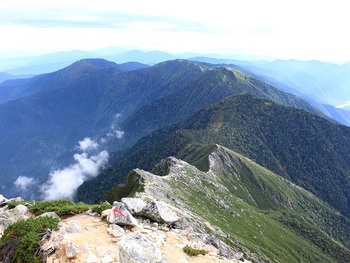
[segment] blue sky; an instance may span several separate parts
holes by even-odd
[[[305,60],[313,59],[336,62],[350,61],[350,39],[347,35],[350,22],[348,3],[344,0],[303,0],[263,0],[230,0],[203,1],[191,0],[164,1],[156,0],[143,1],[139,0],[101,0],[97,1],[65,0],[1,0],[0,5],[0,56],[4,58],[32,54],[44,54],[58,51],[87,50],[116,46],[127,46],[138,47],[148,50],[159,50],[175,53],[191,52],[225,54],[229,56],[242,55],[274,59],[278,58],[287,59],[291,58]]]

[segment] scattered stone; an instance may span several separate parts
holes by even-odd
[[[78,249],[77,245],[76,245],[72,242],[71,241],[67,241],[65,245],[66,256],[69,258],[74,258],[78,253],[79,252]]]
[[[93,254],[89,254],[87,259],[86,262],[87,263],[100,263],[100,261],[97,257],[97,256]]]
[[[206,241],[207,243],[213,246],[219,250],[219,254],[224,257],[230,259],[236,259],[235,254],[237,253],[235,252],[234,252],[232,248],[225,243],[219,239],[215,237],[211,236],[212,237],[208,237]]]
[[[66,228],[65,228],[68,233],[80,233],[82,230],[79,222],[77,221],[72,221],[71,223],[66,226]]]
[[[125,206],[123,203],[114,201],[113,205],[110,215],[108,216],[108,220],[110,223],[114,223],[120,225],[136,226],[138,225],[137,221],[130,213],[125,207]]]
[[[158,248],[145,236],[139,233],[135,233],[130,235],[123,238],[119,245],[119,257],[120,263],[146,263],[150,262],[155,263],[163,263],[167,262],[166,258]]]
[[[104,219],[108,217],[111,213],[112,209],[105,209],[107,210],[103,210],[101,213],[101,218]]]
[[[101,259],[101,263],[110,263],[115,262],[113,257],[109,256],[106,256]]]
[[[158,229],[164,232],[168,232],[171,230],[169,228],[165,226],[162,226]]]
[[[79,250],[82,254],[83,253],[87,255],[91,254],[92,252],[89,245],[87,244],[82,244],[79,246]]]
[[[46,212],[38,216],[43,217],[50,217],[60,219],[60,217],[54,212]]]
[[[121,237],[125,235],[125,230],[119,226],[115,224],[111,224],[111,226],[110,224],[107,230],[108,233],[115,237]]]
[[[242,260],[240,261],[244,260],[243,256],[244,258],[244,253],[242,252],[238,252],[236,253],[235,253],[233,257],[235,258],[233,259],[240,260]]]

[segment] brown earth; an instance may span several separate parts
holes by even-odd
[[[116,238],[107,232],[109,222],[100,219],[102,218],[83,214],[79,214],[61,220],[61,229],[73,222],[78,222],[82,230],[78,233],[65,233],[61,248],[53,254],[49,256],[47,262],[52,263],[57,263],[70,262],[75,263],[90,262],[119,262],[118,244],[121,238]],[[126,230],[126,235],[138,230],[156,244],[158,248],[162,251],[169,262],[180,263],[233,262],[239,262],[220,258],[218,251],[214,248],[207,249],[208,253],[204,256],[190,256],[183,252],[182,248],[186,245],[194,245],[187,237],[189,232],[185,230],[170,230],[165,228],[161,231],[153,228],[141,226],[130,230]],[[67,258],[64,244],[68,241],[71,241],[77,246],[79,251],[75,257],[70,259]],[[95,261],[97,257],[101,261]],[[96,258],[90,255],[95,254]]]

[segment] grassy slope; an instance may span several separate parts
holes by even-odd
[[[231,152],[228,154],[221,154],[221,160],[228,158],[232,161],[224,161],[231,166],[225,167],[221,164],[209,173],[202,172],[191,166],[183,166],[182,172],[168,176],[161,177],[162,181],[171,186],[171,190],[167,187],[162,186],[152,192],[159,193],[166,190],[165,196],[171,197],[167,202],[181,202],[190,211],[217,227],[227,235],[225,239],[230,245],[246,252],[250,257],[264,261],[281,262],[347,262],[350,258],[350,251],[335,241],[322,231],[322,224],[313,220],[313,214],[320,212],[319,220],[326,222],[332,216],[345,219],[311,194],[238,154]],[[149,191],[149,186],[140,187],[140,181],[129,178],[129,189],[134,194],[136,189]],[[193,146],[187,158],[194,159],[200,151]],[[207,150],[215,148],[213,145],[201,149]],[[346,222],[348,229],[342,231],[349,231],[350,222]],[[221,236],[216,230],[212,234]],[[136,188],[130,187],[130,183],[135,184]],[[204,155],[199,155],[199,159],[203,159]],[[294,225],[297,217],[298,225]],[[124,184],[123,189],[128,188]]]

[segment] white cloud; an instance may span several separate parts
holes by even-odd
[[[26,191],[30,185],[31,186],[34,182],[34,178],[30,177],[22,176],[18,176],[14,183],[14,184],[17,188],[23,191]]]
[[[108,162],[109,156],[108,151],[102,151],[95,155],[89,156],[86,152],[79,154],[74,154],[75,163],[65,168],[60,170],[56,170],[50,173],[48,181],[41,187],[41,191],[44,199],[49,200],[61,199],[66,198],[72,198],[77,188],[86,180],[96,176],[101,168]]]
[[[108,133],[107,136],[110,137],[114,137],[118,139],[121,139],[124,135],[124,131],[116,129],[113,129],[112,132]]]
[[[79,141],[79,149],[85,152],[85,151],[94,150],[98,148],[99,144],[95,141],[88,137],[85,138],[81,141]]]
[[[346,101],[345,103],[340,105],[336,106],[336,108],[341,108],[350,107],[350,101]]]

